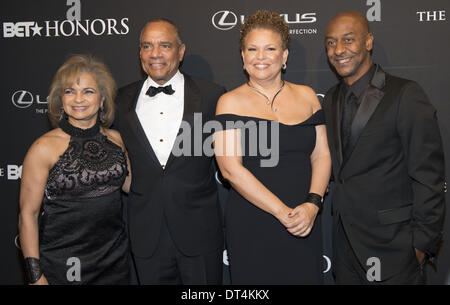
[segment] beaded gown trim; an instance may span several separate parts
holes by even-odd
[[[47,199],[52,200],[58,199],[91,198],[101,196],[112,193],[121,187],[127,174],[126,158],[121,148],[109,140],[105,135],[101,134],[98,122],[91,128],[85,130],[72,126],[67,120],[62,119],[59,125],[62,130],[71,136],[68,147],[50,171],[45,190],[45,195]]]

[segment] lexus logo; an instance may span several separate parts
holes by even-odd
[[[16,107],[21,108],[26,108],[33,104],[34,99],[32,94],[30,92],[23,90],[19,90],[14,93],[12,97],[12,102]]]
[[[216,29],[224,31],[232,29],[239,23],[244,24],[245,19],[245,15],[237,15],[233,12],[228,10],[222,10],[215,13],[212,17],[211,21],[213,25]],[[317,18],[316,13],[300,13],[284,13],[280,14],[286,23],[292,26],[303,24],[313,24],[317,22]],[[291,28],[290,30],[290,34],[317,34],[317,29]]]
[[[41,101],[40,95],[34,95],[30,92],[25,90],[19,90],[15,92],[14,92],[12,96],[11,100],[14,106],[15,106],[22,109],[30,107],[33,103],[40,104],[47,104],[47,100]]]
[[[214,27],[220,30],[229,30],[236,26],[238,22],[238,18],[235,13],[226,10],[222,10],[215,13],[212,18],[212,23]]]

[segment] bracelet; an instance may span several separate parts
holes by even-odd
[[[309,193],[305,201],[311,203],[315,205],[319,208],[319,214],[322,210],[323,206],[323,197],[315,193]]]
[[[25,258],[25,272],[28,282],[32,284],[36,282],[41,278],[42,274],[40,264],[40,260],[37,258],[32,257],[29,257]]]

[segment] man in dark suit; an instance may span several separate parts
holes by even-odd
[[[156,19],[147,23],[141,32],[140,43],[140,57],[142,68],[149,77],[120,89],[117,99],[118,111],[117,126],[123,138],[131,161],[132,181],[129,196],[128,214],[131,245],[139,282],[143,284],[222,284],[222,266],[223,236],[219,204],[212,156],[208,156],[193,147],[209,136],[201,132],[200,142],[194,127],[214,118],[216,102],[225,89],[221,86],[180,73],[178,69],[184,55],[185,47],[180,38],[178,29],[171,21],[164,19]]]
[[[444,159],[439,129],[435,110],[418,84],[412,81],[392,76],[373,63],[371,57],[373,38],[366,18],[357,12],[343,12],[334,17],[327,26],[325,43],[329,61],[341,78],[341,82],[329,90],[324,99],[324,109],[326,118],[328,139],[333,163],[334,185],[332,196],[334,232],[334,272],[337,284],[368,284],[373,283],[396,284],[415,284],[424,283],[423,266],[427,259],[435,255],[440,241],[444,214]]]

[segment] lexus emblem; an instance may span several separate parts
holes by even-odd
[[[214,27],[220,30],[229,30],[236,26],[238,22],[238,20],[237,16],[233,12],[225,10],[223,10],[215,13],[212,18],[212,23]]]
[[[12,96],[12,102],[16,107],[21,108],[26,108],[33,104],[34,99],[32,94],[30,92],[23,90],[18,90],[20,91],[16,91]]]

